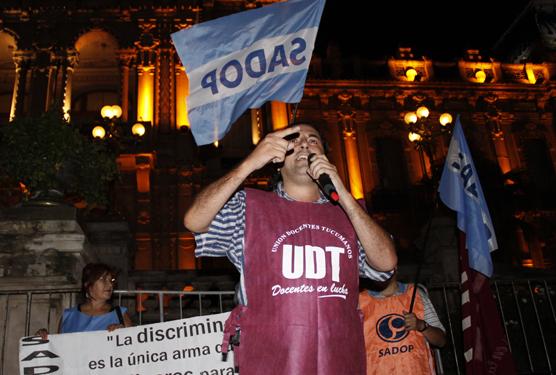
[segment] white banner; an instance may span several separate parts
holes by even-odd
[[[85,374],[98,375],[233,375],[233,354],[230,350],[226,361],[222,360],[221,347],[224,325],[229,313],[222,313],[160,323],[120,329],[111,332],[103,331],[49,335],[47,340],[42,340],[39,336],[23,337],[20,341],[19,355],[20,365],[20,375],[37,375],[48,374],[81,375]]]

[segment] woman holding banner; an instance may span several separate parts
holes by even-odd
[[[116,280],[116,272],[109,266],[102,263],[89,263],[84,268],[82,272],[82,292],[85,302],[71,308],[65,309],[59,324],[58,333],[68,333],[104,330],[112,331],[119,328],[129,327],[133,325],[125,307],[118,306],[114,307],[111,302],[113,290]],[[43,328],[38,330],[36,334],[46,338],[48,334],[47,329]]]

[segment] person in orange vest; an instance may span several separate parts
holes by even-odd
[[[360,308],[364,316],[364,330],[367,365],[367,375],[380,374],[436,374],[433,355],[430,346],[443,347],[446,342],[445,330],[437,315],[424,287],[418,284],[413,312],[409,312],[414,285],[398,282],[395,273],[383,289],[376,283],[361,291],[359,297]]]

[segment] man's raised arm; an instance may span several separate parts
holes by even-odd
[[[361,206],[357,202],[346,188],[338,174],[336,167],[330,163],[325,155],[320,155],[315,158],[308,171],[311,177],[316,178],[324,173],[328,174],[337,191],[339,198],[339,204],[347,215],[353,226],[366,255],[367,263],[376,270],[386,272],[391,271],[397,266],[397,257],[393,241],[387,232],[379,226]]]
[[[278,163],[283,162],[287,152],[292,146],[290,142],[283,138],[289,135],[300,131],[297,125],[296,127],[286,128],[269,134],[260,142],[252,153],[234,169],[216,181],[209,185],[198,194],[190,207],[185,214],[184,219],[184,224],[186,228],[193,232],[199,233],[207,231],[211,222],[235,191],[240,187],[243,182],[252,172],[261,168],[271,161]]]
[[[388,233],[374,221],[352,197],[346,197],[345,199],[341,199],[340,203],[348,216],[356,232],[363,249],[365,250],[367,262],[370,266],[379,271],[391,271],[397,266],[397,257],[393,241]]]

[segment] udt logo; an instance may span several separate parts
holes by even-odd
[[[405,321],[403,316],[398,314],[388,314],[379,319],[376,325],[376,331],[378,335],[383,341],[390,342],[398,342],[402,340],[407,336],[409,332],[405,330],[404,323],[405,325]]]
[[[330,246],[325,246],[324,249],[317,246],[307,245],[301,246],[283,245],[282,272],[283,276],[288,279],[298,279],[302,277],[309,279],[322,279],[326,277],[327,261],[330,262],[331,274],[332,281],[340,282],[340,255],[345,253],[345,249],[340,247]]]

